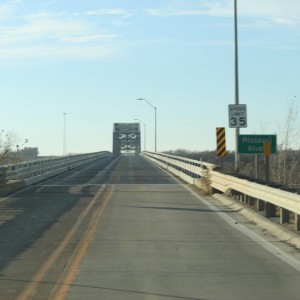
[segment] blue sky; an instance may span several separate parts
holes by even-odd
[[[157,107],[158,116],[157,143],[158,151],[173,150],[180,148],[203,151],[216,149],[215,127],[226,127],[227,149],[234,150],[234,129],[228,128],[228,104],[234,104],[234,53],[233,30],[233,0],[130,0],[126,1],[104,0],[74,0],[56,1],[16,0],[8,1],[0,0],[0,49],[1,129],[15,133],[21,139],[29,139],[28,147],[39,147],[40,155],[61,155],[63,151],[63,113],[66,112],[66,131],[67,153],[81,153],[112,149],[112,131],[114,122],[133,122],[137,118],[147,125],[147,150],[154,150],[154,110],[145,102],[135,100],[143,97]],[[300,102],[300,0],[238,0],[239,30],[239,75],[240,103],[247,105],[248,128],[240,130],[245,134],[278,134],[279,142],[291,101]]]

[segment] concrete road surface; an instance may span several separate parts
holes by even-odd
[[[205,299],[300,299],[300,259],[297,250],[283,245],[242,218],[235,212],[223,206],[209,197],[200,195],[155,166],[141,156],[122,156],[117,159],[103,159],[75,170],[6,198],[0,199],[0,269],[0,299],[67,299],[71,300],[94,299],[146,300],[183,299],[200,300]]]

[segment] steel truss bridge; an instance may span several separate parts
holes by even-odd
[[[114,123],[113,130],[113,154],[116,156],[122,154],[139,154],[141,151],[141,141],[140,124],[138,123]]]

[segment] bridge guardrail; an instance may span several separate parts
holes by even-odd
[[[144,155],[157,164],[183,179],[187,182],[195,185],[211,193],[218,191],[256,208],[259,211],[264,211],[267,218],[275,217],[279,214],[281,224],[288,223],[293,224],[296,231],[300,231],[300,195],[286,191],[252,182],[244,179],[240,179],[230,175],[223,174],[214,170],[215,165],[180,157],[159,153],[143,152]]]
[[[15,164],[5,165],[0,167],[5,170],[6,177],[4,181],[17,180],[27,180],[28,185],[29,184],[42,180],[59,173],[63,172],[81,165],[93,160],[101,156],[106,156],[112,153],[105,151],[99,152],[86,154],[72,155],[68,156],[51,158],[34,160]]]

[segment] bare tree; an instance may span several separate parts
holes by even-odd
[[[16,134],[11,132],[7,132],[7,134],[3,129],[0,133],[0,165],[11,163],[15,163],[19,161],[20,161],[21,157],[20,152],[24,146],[28,141],[26,138],[25,141],[20,143],[20,140]]]
[[[289,151],[294,145],[295,147],[295,142],[299,141],[299,131],[300,127],[299,118],[299,106],[296,102],[296,97],[294,97],[293,101],[290,102],[287,113],[285,122],[280,131],[279,132],[279,153],[276,158],[273,162],[273,175],[276,181],[283,183],[284,185],[289,184],[289,178],[291,178],[295,175],[295,165],[298,165],[299,161],[298,156],[288,155],[292,153]]]

